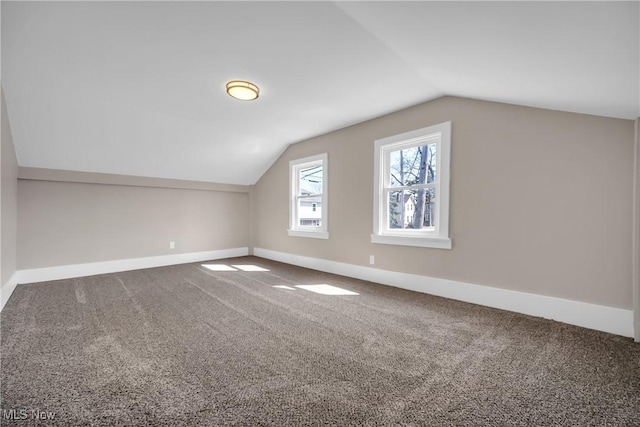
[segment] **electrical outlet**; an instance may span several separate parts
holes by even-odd
[[[376,264],[375,263],[375,259],[374,255],[370,255],[369,258],[369,263],[372,265]]]
[[[175,241],[170,241],[169,244],[169,248],[171,249],[175,249]]]

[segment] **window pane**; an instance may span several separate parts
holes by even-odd
[[[434,188],[424,188],[426,189],[421,189],[416,192],[416,201],[424,200],[424,203],[422,207],[418,206],[422,209],[422,229],[436,226],[435,225],[435,213],[436,191]]]
[[[417,188],[413,190],[395,191],[388,192],[388,227],[391,229],[423,229],[435,226],[435,189],[431,188]]]
[[[413,217],[415,205],[412,193],[411,191],[391,191],[388,193],[389,221],[388,227],[391,229],[404,229],[412,227]]]
[[[299,177],[299,195],[312,194],[321,194],[323,191],[323,166],[321,164],[303,168],[299,170],[298,179]]]
[[[403,186],[408,186],[418,184],[431,183],[435,182],[436,176],[436,151],[437,143],[423,145],[400,149],[390,153],[390,173],[389,182],[392,187]]]
[[[322,227],[322,196],[313,196],[311,197],[300,198],[298,201],[298,225],[305,227]]]

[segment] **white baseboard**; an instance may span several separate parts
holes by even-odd
[[[634,337],[633,318],[633,311],[617,308],[558,298],[467,283],[412,274],[391,271],[296,255],[254,247],[253,251],[255,256],[322,271],[419,292],[525,314],[554,320],[569,324],[629,337]]]
[[[18,276],[17,272],[13,272],[15,273],[10,277],[8,281],[3,284],[0,289],[0,311],[2,310],[12,294],[16,287],[18,283]]]
[[[14,274],[18,283],[31,283],[87,276],[124,271],[203,261],[236,257],[248,255],[249,251],[247,247],[238,248],[160,256],[130,259],[99,262],[41,268],[20,270]],[[2,296],[4,302],[4,291]]]

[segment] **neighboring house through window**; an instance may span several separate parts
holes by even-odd
[[[451,122],[440,124],[393,136],[375,141],[375,155],[374,224],[373,243],[389,244],[451,249],[452,244],[449,235],[449,181]]]
[[[327,222],[328,205],[327,188],[327,153],[290,161],[290,223],[288,231],[289,236],[320,238],[325,239],[329,237]]]

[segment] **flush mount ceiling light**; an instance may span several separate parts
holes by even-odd
[[[248,101],[257,99],[259,95],[259,89],[256,85],[252,83],[247,81],[237,80],[231,80],[226,85],[226,90],[229,95],[234,98],[245,101]]]

